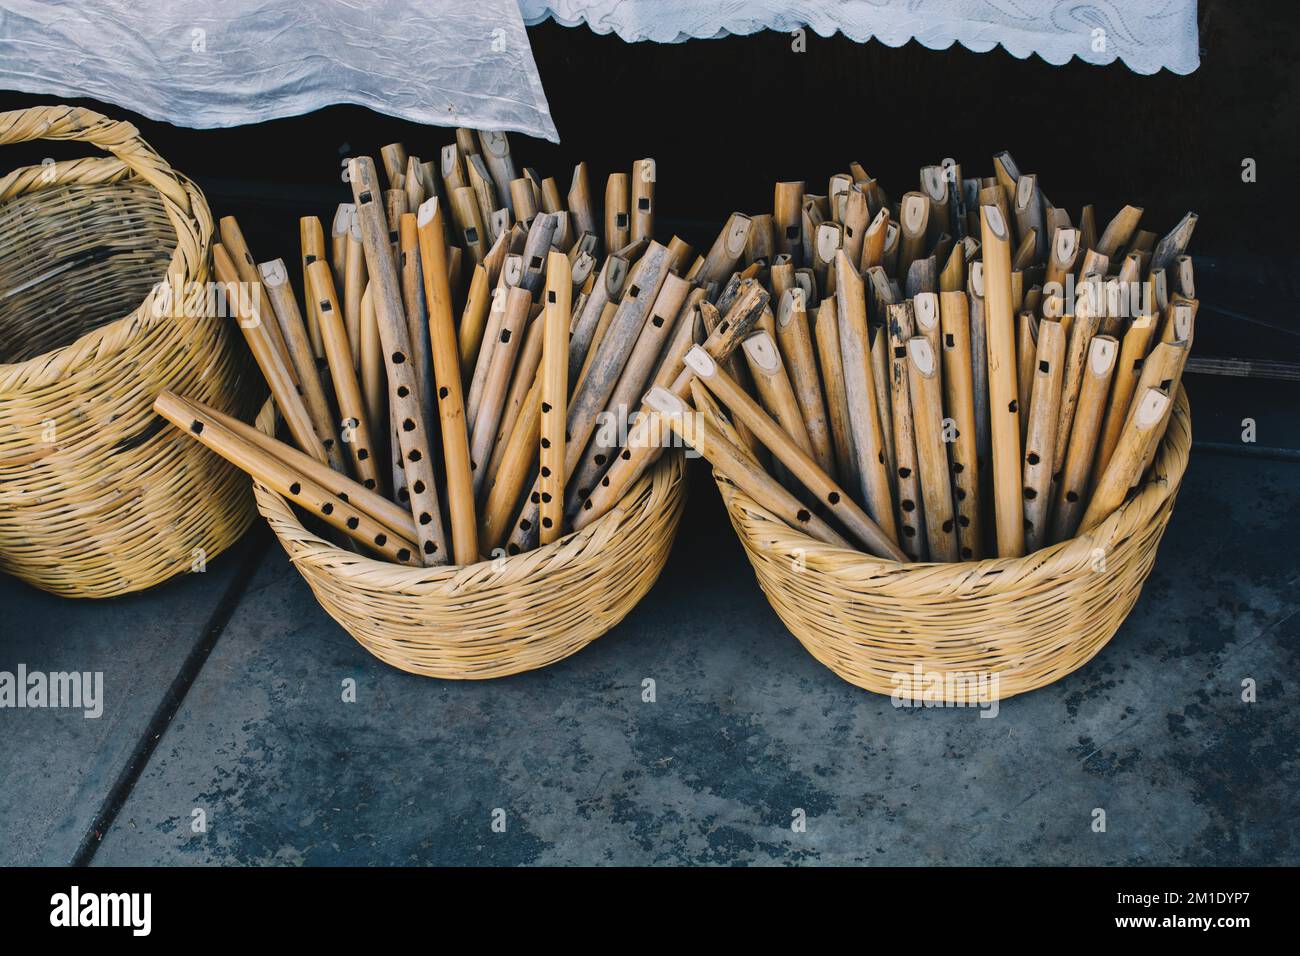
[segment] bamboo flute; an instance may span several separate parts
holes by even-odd
[[[379,428],[388,417],[388,405],[386,394],[388,388],[378,322],[373,299],[368,285],[360,302],[361,322],[361,353],[359,363],[360,380],[365,407],[367,420]]]
[[[579,162],[575,167],[567,199],[568,209],[574,220],[574,228],[579,234],[586,233],[597,235],[597,220],[592,204],[587,166],[585,162]],[[614,250],[606,248],[604,253],[609,254]]]
[[[1188,212],[1173,229],[1156,243],[1151,256],[1150,268],[1154,270],[1170,268],[1177,259],[1185,253],[1198,219],[1196,213]]]
[[[420,206],[416,219],[416,226],[423,295],[426,308],[431,349],[432,383],[436,388],[436,406],[440,425],[454,561],[461,566],[474,563],[479,558],[472,473],[463,403],[461,369],[452,312],[452,297],[447,262],[444,224],[441,205],[436,196]]]
[[[674,322],[686,299],[691,283],[670,272],[665,278],[602,414],[603,423],[595,431],[568,483],[568,511],[575,512],[603,473],[619,446],[619,435],[625,431],[631,414],[639,407],[641,397],[649,386],[654,365],[674,327]]]
[[[629,269],[629,262],[618,255],[610,254],[605,258],[582,312],[572,326],[570,339],[569,380],[575,380],[587,356],[591,353],[596,329],[601,315],[607,304],[616,304],[621,296]]]
[[[384,227],[382,208],[377,201],[374,165],[368,156],[350,160],[349,170],[362,240],[384,355],[390,392],[389,407],[402,424],[398,434],[410,496],[410,502],[420,531],[419,542],[423,562],[427,565],[447,563],[450,559],[442,524],[430,453],[430,445],[418,398],[410,359],[411,345],[402,308],[399,283]]]
[[[1059,413],[1060,417],[1052,459],[1058,469],[1063,464],[1077,405],[1091,340],[1098,334],[1101,318],[1093,303],[1082,298],[1077,301],[1076,314],[1069,330],[1067,351],[1062,381]]]
[[[154,409],[165,418],[216,453],[271,489],[389,560],[404,564],[415,564],[412,542],[403,539],[357,506],[296,471],[258,446],[239,438],[206,413],[201,406],[181,400],[165,389],[155,400]]]
[[[906,301],[887,306],[887,325],[889,348],[890,394],[895,453],[897,462],[897,516],[901,537],[899,543],[914,561],[928,561],[923,491],[921,487],[914,414],[911,403],[908,369],[907,342],[913,335],[914,327],[911,302]]]
[[[649,240],[654,238],[654,206],[656,167],[653,159],[647,158],[635,161],[632,168],[631,189],[631,239],[635,241],[644,239]]]
[[[1023,445],[1028,427],[1028,415],[1034,378],[1034,370],[1037,348],[1038,322],[1032,311],[1022,310],[1017,317],[1017,369],[1018,403],[1023,413],[1020,417],[1021,439]]]
[[[300,394],[314,431],[325,452],[328,465],[337,471],[346,473],[346,462],[338,443],[329,403],[317,372],[315,355],[288,279],[287,269],[283,260],[278,259],[261,264],[259,270],[266,293],[279,319],[291,359],[297,370],[301,389]]]
[[[493,290],[485,328],[465,399],[466,420],[469,430],[473,433],[478,412],[494,353],[500,341],[500,333],[512,289],[519,287],[518,281],[522,274],[522,256],[512,255],[506,257],[506,263],[502,270],[497,287]]]
[[[863,282],[843,252],[837,262],[836,312],[845,392],[848,400],[852,446],[861,486],[862,501],[871,517],[891,540],[899,542],[889,477],[885,470],[884,442],[872,371]]]
[[[360,363],[362,356],[361,335],[362,331],[361,298],[367,283],[367,272],[365,256],[361,241],[361,231],[354,203],[345,241],[345,265],[343,273],[343,315],[354,360]],[[362,369],[358,363],[358,373]]]
[[[1017,390],[1009,241],[1009,232],[1005,218],[997,205],[983,205],[981,209],[981,244],[983,252],[983,275],[993,480],[996,536],[999,557],[1019,557],[1025,554],[1022,500],[1020,489],[1021,469],[1019,414]]]
[[[400,188],[408,163],[408,155],[404,144],[397,142],[381,147],[380,153],[386,179],[390,188]]]
[[[817,540],[838,547],[851,548],[850,544],[824,521],[816,516],[793,495],[781,486],[745,453],[722,437],[720,433],[700,422],[684,401],[665,389],[654,388],[647,395],[644,402],[656,412],[653,420],[666,424],[687,444],[694,448],[714,466],[724,479],[746,493],[760,506],[772,512],[793,528],[804,532]]]
[[[943,419],[942,392],[939,374],[939,360],[928,338],[917,335],[907,340],[908,380],[911,408],[914,425],[918,471],[924,507],[927,547],[930,560],[953,562],[958,560],[959,551],[948,466]]]
[[[492,443],[492,455],[486,467],[487,475],[480,488],[487,488],[493,475],[497,473],[506,452],[506,446],[518,420],[519,415],[535,381],[541,361],[544,330],[544,316],[539,315],[529,321],[528,326],[506,397],[496,435]],[[480,491],[479,498],[484,497]]]
[[[515,212],[516,220],[526,226],[530,226],[539,211],[532,184],[527,178],[516,178],[510,182],[509,187],[512,208]]]
[[[953,422],[955,434],[949,448],[957,521],[957,534],[960,560],[980,560],[983,555],[983,536],[980,494],[980,465],[978,453],[970,330],[969,306],[964,291],[940,292],[940,309],[942,336],[943,385],[946,409]]]
[[[813,325],[813,332],[816,343],[816,353],[824,386],[828,423],[834,447],[834,458],[840,483],[847,488],[859,489],[861,485],[852,444],[849,406],[844,383],[835,300],[829,298],[818,308]]]
[[[487,236],[489,241],[495,241],[502,226],[509,227],[510,216],[507,204],[499,201],[496,187],[483,157],[477,154],[466,155],[465,169],[467,181],[477,207],[479,218],[487,227]],[[496,213],[500,208],[505,210],[504,216],[497,220]]]
[[[327,462],[328,456],[321,440],[314,429],[311,418],[290,369],[274,345],[268,331],[271,322],[263,320],[260,313],[252,311],[252,306],[258,301],[236,295],[234,299],[239,327],[280,411],[286,422],[295,441],[302,450],[321,462]],[[218,281],[228,286],[241,281],[238,269],[223,244],[219,243],[213,246],[214,269]]]
[[[326,257],[323,227],[319,218],[314,216],[300,217],[300,234],[302,279],[304,291],[306,287],[306,268],[312,262]],[[316,311],[314,300],[308,294],[306,312],[307,328],[314,356],[320,363],[324,358],[323,344],[321,340],[318,315]]]
[[[528,231],[522,256],[524,268],[518,284],[527,290],[536,300],[540,300],[543,286],[547,257],[552,247],[551,241],[556,227],[556,217],[548,214],[541,214],[535,218]],[[566,275],[569,275],[568,260],[566,255]]]
[[[470,257],[472,263],[476,265],[483,261],[489,246],[489,239],[484,220],[480,213],[473,189],[468,186],[462,185],[449,190],[449,201],[453,218],[462,247]]]
[[[722,283],[734,270],[746,248],[751,224],[750,217],[738,213],[732,213],[703,260],[703,264],[693,278],[699,285],[707,287],[711,283]]]
[[[1062,294],[1067,275],[1071,274],[1080,252],[1081,232],[1076,229],[1065,228],[1057,230],[1052,240],[1044,283],[1044,291],[1051,291],[1056,294]]]
[[[731,412],[738,420],[742,420],[758,439],[790,472],[799,482],[817,497],[866,549],[875,555],[901,561],[906,557],[880,528],[816,462],[779,422],[762,409],[747,392],[723,371],[704,349],[697,346],[686,355],[686,363],[695,375]],[[766,338],[766,333],[758,333],[744,341],[742,347],[747,349]],[[769,340],[763,346],[776,353]]]
[[[829,422],[823,399],[823,391],[802,291],[791,289],[779,298],[776,325],[777,343],[799,406],[805,430],[811,443],[813,456],[823,471],[829,474],[836,474],[836,464]]]
[[[662,433],[663,423],[643,399],[642,411],[627,438],[624,452],[618,456],[574,517],[573,526],[577,530],[598,519],[612,509],[644,471],[657,460],[662,451],[658,438]],[[767,305],[768,295],[757,282],[750,280],[736,296],[726,315],[721,317],[709,330],[702,348],[716,362],[724,366],[744,339],[755,328],[758,316]],[[679,399],[686,399],[695,373],[684,365],[668,391]],[[700,302],[701,316],[717,313],[708,302]],[[710,320],[705,318],[705,327],[709,326]]]
[[[308,266],[308,292],[316,301],[320,318],[323,343],[341,419],[340,428],[342,442],[348,451],[354,472],[366,488],[379,490],[378,471],[369,426],[346,331],[329,267],[321,260]]]
[[[864,236],[860,264],[862,273],[866,274],[872,268],[883,265],[885,247],[890,223],[888,209],[881,209],[875,216],[865,231]]]
[[[896,274],[901,277],[906,277],[913,261],[924,257],[926,246],[926,235],[930,206],[928,198],[921,192],[908,192],[902,199],[900,209],[901,239]]]
[[[480,131],[479,138],[482,156],[498,194],[509,201],[509,207],[516,220],[522,220],[511,195],[511,183],[518,178],[518,172],[512,156],[509,141],[505,132],[497,131]]]
[[[1065,340],[1060,323],[1054,320],[1043,320],[1039,328],[1032,383],[1032,393],[1027,412],[1028,427],[1026,436],[1023,478],[1026,551],[1031,552],[1041,549],[1048,541],[1052,477],[1058,465],[1054,450],[1059,445],[1057,431],[1061,424],[1060,408]]]
[[[927,224],[926,245],[932,249],[948,226],[950,201],[948,186],[943,167],[932,165],[921,168],[920,179],[921,191],[927,198],[929,205]]]
[[[432,180],[426,181],[420,161],[417,156],[409,156],[404,176],[403,187],[406,194],[406,200],[407,210],[413,213],[428,199],[437,195],[436,189],[431,190]]]
[[[354,209],[354,203],[341,203],[337,207],[332,223],[330,260],[334,274],[341,279],[345,273],[347,241]]]
[[[872,382],[876,397],[884,448],[886,470],[896,499],[897,495],[897,460],[894,445],[893,416],[890,383],[890,351],[889,334],[885,324],[870,328],[870,358],[872,365]]]
[[[464,308],[462,312],[458,333],[458,350],[462,381],[472,375],[485,332],[489,312],[493,299],[487,269],[481,264],[474,267]]]
[[[1172,400],[1169,395],[1155,388],[1147,388],[1136,396],[1133,412],[1114,453],[1093,490],[1079,527],[1079,534],[1086,534],[1100,524],[1123,503],[1131,486],[1141,477],[1143,461],[1156,449]]]
[[[244,283],[249,291],[253,314],[262,325],[269,342],[274,349],[295,387],[299,385],[297,370],[293,363],[278,320],[262,286],[261,277],[238,224],[233,216],[222,217],[219,224],[220,240],[234,269],[234,276],[224,281],[228,283],[236,281]]]
[[[1157,325],[1154,314],[1136,317],[1121,340],[1119,355],[1116,360],[1110,399],[1105,410],[1097,446],[1095,462],[1091,472],[1091,483],[1096,484],[1116,447],[1133,397],[1137,391],[1139,378],[1144,367],[1149,347],[1155,336]]]
[[[797,266],[802,264],[803,239],[802,234],[802,209],[804,194],[804,182],[777,182],[775,188],[773,220],[774,220],[775,246],[778,252],[789,255],[793,264]]]
[[[625,173],[613,173],[608,176],[604,198],[605,220],[604,235],[606,248],[611,251],[620,250],[631,241],[631,227],[629,209],[629,176]]]
[[[964,291],[966,284],[966,260],[964,244],[959,243],[954,245],[939,275],[938,282],[938,292]]]
[[[414,371],[423,413],[426,421],[431,423],[436,417],[431,348],[431,331],[428,316],[419,234],[418,205],[417,212],[403,214],[399,222],[398,260],[401,282],[403,306],[413,350]]]
[[[509,289],[501,315],[501,321],[494,334],[496,340],[485,375],[476,409],[472,409],[467,419],[471,428],[470,455],[474,491],[476,498],[487,475],[487,466],[492,456],[492,445],[496,437],[510,382],[532,304],[532,298],[529,292],[519,285]]]
[[[855,187],[845,192],[843,226],[845,250],[851,262],[858,264],[862,259],[862,252],[866,234],[870,222],[868,204],[866,195]]]
[[[1063,466],[1056,464],[1061,476],[1052,519],[1051,542],[1059,542],[1073,536],[1084,508],[1089,488],[1089,479],[1107,396],[1119,350],[1116,340],[1107,336],[1095,336],[1090,344],[1087,363],[1074,422]]]
[[[968,278],[968,294],[970,329],[972,383],[975,405],[976,440],[981,480],[981,497],[991,490],[992,460],[990,410],[989,403],[987,343],[987,325],[984,300],[983,265],[982,260],[971,263]]]
[[[1140,207],[1125,205],[1108,224],[1093,248],[1100,254],[1112,259],[1128,246],[1136,230],[1144,210]]]
[[[1047,257],[1049,242],[1043,197],[1035,174],[1024,174],[1017,180],[1014,198],[1014,211],[1017,227],[1017,232],[1023,242],[1027,241],[1032,232],[1033,238],[1029,259],[1030,263],[1040,263]]]
[[[540,544],[548,544],[559,538],[563,529],[565,487],[568,345],[572,285],[567,256],[557,251],[549,254],[543,316],[544,325],[541,372],[541,424],[539,478],[541,528],[539,532]]]
[[[680,310],[672,332],[650,381],[651,386],[670,387],[684,367],[684,356],[691,347],[702,340],[701,330],[703,325],[702,312],[706,308],[716,312],[715,308],[704,300],[704,290],[697,287],[691,290]]]
[[[799,405],[773,337],[766,331],[757,331],[742,343],[742,348],[762,406],[772,418],[811,459],[813,447],[805,426]]]
[[[413,542],[417,535],[415,523],[408,509],[396,504],[375,491],[315,460],[290,444],[281,441],[238,419],[189,399],[177,397],[179,401],[198,407],[239,438],[258,447],[265,452],[280,460],[288,467],[317,483],[333,494],[350,502],[399,536]]]
[[[667,248],[652,240],[629,278],[624,295],[580,385],[576,389],[569,404],[564,481],[570,477],[615,387],[635,343],[635,338],[667,275]],[[510,542],[523,551],[530,550],[537,540],[538,506],[531,501],[526,501],[511,533]]]

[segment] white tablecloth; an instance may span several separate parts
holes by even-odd
[[[200,128],[232,126],[305,113],[334,103],[353,103],[419,123],[511,130],[558,141],[516,0],[80,0],[4,0],[0,5],[0,87],[62,98],[89,96],[176,125]]]
[[[531,25],[550,17],[569,27],[584,23],[599,34],[613,31],[626,41],[676,42],[692,38],[708,38],[770,29],[789,32],[805,26],[825,37],[840,31],[858,43],[874,38],[894,47],[914,39],[934,50],[959,42],[972,51],[985,52],[999,44],[1020,59],[1035,53],[1056,66],[1076,56],[1090,63],[1107,64],[1119,59],[1135,72],[1149,74],[1164,68],[1185,75],[1200,65],[1195,0],[519,0],[525,22]]]

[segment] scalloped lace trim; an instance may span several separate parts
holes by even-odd
[[[518,0],[525,24],[533,25],[549,17],[567,27],[585,23],[596,33],[616,32],[624,41],[681,42],[688,39],[750,34],[767,28],[788,33],[805,26],[825,38],[840,31],[859,44],[873,38],[895,48],[914,39],[930,49],[946,49],[957,41],[973,52],[986,52],[998,44],[1020,60],[1034,54],[1057,66],[1075,57],[1098,66],[1121,60],[1135,73],[1152,74],[1163,68],[1187,75],[1200,65],[1195,0],[840,0],[607,0]]]

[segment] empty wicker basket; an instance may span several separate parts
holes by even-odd
[[[41,139],[87,142],[113,155],[23,167],[0,178],[0,568],[46,590],[68,596],[105,597],[139,590],[199,566],[239,539],[254,515],[246,480],[237,470],[165,424],[150,408],[157,393],[167,387],[233,414],[247,416],[257,408],[264,393],[249,374],[243,347],[234,345],[228,325],[204,309],[213,221],[199,189],[174,171],[139,136],[135,127],[80,108],[52,105],[0,114],[0,145]]]
[[[720,476],[715,475],[732,522],[767,597],[786,626],[818,660],[851,683],[877,693],[894,694],[919,667],[928,675],[997,674],[996,698],[1006,698],[1047,685],[1085,664],[1109,641],[1133,607],[1153,563],[1187,464],[1191,442],[1190,411],[1182,389],[1150,475],[1135,495],[1091,532],[1020,558],[958,563],[893,563],[817,541],[781,522]]]
[[[365,557],[340,548],[304,527],[287,500],[259,483],[253,485],[258,508],[325,610],[366,649],[383,661],[408,672],[445,679],[489,679],[547,666],[577,651],[615,626],[652,587],[667,560],[685,502],[685,481],[680,452],[667,454],[629,490],[618,507],[588,527],[532,551],[462,567],[409,568]],[[270,402],[258,417],[258,427],[270,431]]]

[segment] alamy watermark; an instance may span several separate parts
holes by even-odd
[[[57,672],[29,671],[25,664],[19,663],[14,671],[0,671],[0,708],[31,709],[81,709],[86,719],[98,719],[103,714],[103,672]]]
[[[894,707],[979,707],[981,718],[995,718],[999,711],[999,673],[995,671],[926,670],[918,661],[910,671],[899,671],[891,675],[892,690],[890,697]]]

